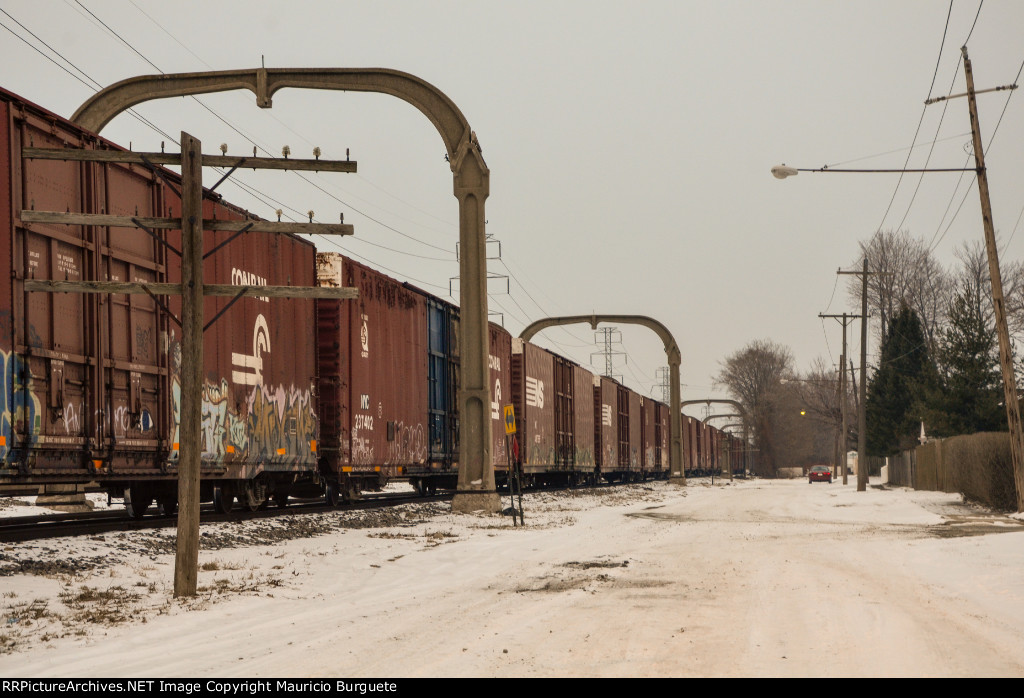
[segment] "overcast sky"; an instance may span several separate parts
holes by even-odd
[[[800,372],[820,356],[830,366],[838,362],[842,329],[818,313],[858,312],[836,270],[859,268],[858,243],[879,229],[904,229],[930,243],[941,263],[952,265],[956,248],[983,235],[974,175],[930,174],[924,177],[883,174],[805,174],[781,182],[771,177],[770,166],[892,168],[915,167],[964,167],[969,155],[970,129],[965,99],[924,108],[926,97],[965,91],[960,49],[967,42],[978,89],[1014,83],[1024,62],[1024,1],[998,0],[945,0],[832,2],[808,1],[483,2],[149,2],[141,0],[2,0],[0,43],[4,87],[67,118],[99,87],[136,75],[259,67],[381,67],[407,71],[437,86],[457,104],[477,133],[491,176],[487,232],[500,243],[501,259],[490,261],[490,273],[511,278],[493,280],[490,307],[514,334],[539,317],[597,312],[649,314],[668,326],[681,346],[684,400],[727,395],[713,383],[724,359],[754,339],[771,339],[792,349]],[[325,158],[343,158],[348,147],[360,173],[309,177],[280,173],[238,174],[237,179],[260,194],[227,183],[220,189],[228,199],[268,219],[279,206],[295,221],[312,209],[319,222],[354,222],[357,238],[344,240],[344,252],[445,298],[456,274],[457,204],[441,138],[419,111],[391,96],[280,90],[271,110],[260,110],[248,91],[147,103],[136,110],[176,140],[183,129],[202,140],[208,154],[227,142],[230,154],[251,152],[254,143],[276,156],[287,143],[295,157],[308,157],[317,145]],[[1024,98],[1004,91],[979,97],[995,224],[1005,259],[1019,259],[1024,251]],[[615,372],[640,392],[661,398],[659,367],[667,365],[660,341],[646,330],[622,327]],[[600,348],[589,326],[548,330],[535,340],[586,365]],[[102,135],[137,150],[157,150],[167,138],[127,114],[106,126]],[[320,237],[317,247],[337,250],[336,243]]]

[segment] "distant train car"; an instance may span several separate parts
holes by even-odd
[[[490,322],[489,327],[489,346],[488,359],[491,394],[491,418],[492,440],[491,449],[492,459],[498,480],[502,481],[507,478],[509,467],[515,457],[511,446],[513,442],[506,433],[503,416],[505,407],[513,404],[512,373],[512,351],[513,337],[502,327]]]
[[[512,341],[512,386],[523,470],[527,483],[534,482],[546,484],[574,484],[597,481],[596,461],[593,374],[575,363],[521,339],[515,337]]]
[[[668,426],[667,420],[668,410],[667,406],[655,400],[648,398],[643,398],[642,406],[643,412],[643,478],[667,476],[668,464],[668,448],[667,444]]]

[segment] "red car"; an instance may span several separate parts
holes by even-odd
[[[817,481],[824,481],[830,483],[832,482],[832,474],[831,469],[827,466],[819,465],[811,468],[808,474],[809,482],[810,483]]]

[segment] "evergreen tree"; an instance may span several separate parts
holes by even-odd
[[[937,355],[940,382],[926,394],[925,419],[929,432],[937,436],[949,436],[987,431],[1005,430],[1005,413],[1000,404],[1003,393],[994,330],[986,320],[985,301],[976,287],[963,283],[949,306],[949,322],[940,339]]]
[[[881,347],[880,363],[868,387],[866,407],[867,435],[867,448],[870,455],[883,456],[892,455],[914,444],[919,433],[923,407],[923,398],[935,381],[935,371],[928,353],[926,340],[918,315],[911,309],[904,305],[891,321]]]

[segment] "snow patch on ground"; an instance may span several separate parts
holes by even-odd
[[[665,676],[1024,676],[1024,528],[1012,518],[963,505],[956,495],[877,487],[858,493],[853,485],[760,480],[711,482],[694,479],[684,489],[658,481],[606,489],[529,493],[523,497],[526,527],[513,527],[511,517],[452,514],[448,504],[415,504],[375,511],[341,511],[204,525],[202,532],[198,597],[172,598],[174,530],[122,533],[0,547],[0,673],[6,676]]]

